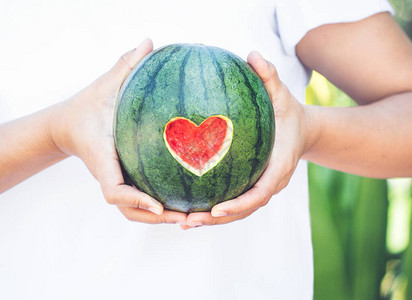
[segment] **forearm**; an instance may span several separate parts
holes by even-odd
[[[309,138],[308,146],[303,156],[304,159],[335,169],[364,176],[384,178],[393,177],[408,177],[412,175],[412,93],[403,93],[386,98],[369,105],[346,108],[341,108],[306,106],[306,112],[310,121],[309,126]]]
[[[0,193],[6,190],[34,174],[42,170],[67,157],[67,155],[63,154],[54,143],[51,137],[51,130],[53,130],[53,125],[51,121],[59,109],[59,105],[57,105],[23,118],[0,125]]]

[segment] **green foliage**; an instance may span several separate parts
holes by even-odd
[[[386,181],[360,177],[332,170],[312,164],[309,165],[310,203],[315,269],[315,299],[360,299],[364,300],[373,299],[379,299],[381,281],[385,273],[386,257],[387,197],[387,188]],[[354,105],[352,100],[337,89],[319,74],[315,73],[307,92],[308,103],[317,105],[336,106],[345,106]]]
[[[360,177],[339,172],[311,164],[309,169],[310,173],[310,205],[312,220],[312,237],[314,245],[315,275],[315,299],[379,299],[380,289],[380,283],[385,273],[386,255],[385,242],[387,207],[387,187],[385,181]]]
[[[367,299],[407,300],[412,299],[412,246],[409,242],[412,238],[412,179],[393,179],[388,181],[364,178],[335,171],[309,163],[309,182],[312,237],[314,250],[315,286],[315,299],[334,299],[339,300],[354,299],[369,300]],[[355,104],[349,97],[335,87],[319,74],[315,73],[307,90],[307,103],[312,105],[335,106],[351,106]],[[406,33],[412,38],[412,0],[390,0],[396,12],[396,19]]]
[[[412,299],[412,290],[410,282],[412,277],[412,247],[408,247],[408,242],[412,237],[412,210],[412,179],[389,179],[389,186],[385,180],[371,179],[352,175],[332,170],[313,164],[309,164],[310,207],[315,269],[315,299],[363,299],[384,299],[399,300]],[[307,100],[309,104],[331,106],[347,106],[354,105],[353,101],[335,87],[319,74],[315,73],[307,90]]]
[[[395,18],[400,25],[410,38],[412,38],[412,0],[390,0],[391,5],[392,5],[396,12]]]

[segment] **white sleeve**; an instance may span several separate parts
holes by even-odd
[[[289,55],[295,56],[295,47],[300,40],[304,37],[306,33],[312,29],[324,24],[348,22],[354,22],[365,18],[377,13],[387,11],[394,15],[393,9],[386,0],[313,0],[280,0],[276,6],[276,18],[278,30],[285,52]]]

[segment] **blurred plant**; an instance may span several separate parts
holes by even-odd
[[[408,22],[412,21],[412,1],[410,0],[390,0],[390,2],[396,12],[396,20],[404,22]]]
[[[412,300],[412,243],[408,242],[412,240],[412,179],[377,180],[346,174],[309,163],[309,181],[312,236],[314,250],[315,284],[315,299],[354,300],[358,299]],[[335,106],[351,106],[356,104],[348,97],[315,71],[307,90],[307,103],[312,105]],[[412,0],[390,0],[396,12],[395,19],[412,39]]]
[[[315,299],[350,299],[375,300],[380,298],[380,285],[385,273],[386,257],[386,245],[387,209],[388,205],[387,196],[387,185],[385,180],[370,179],[343,173],[315,165],[310,163],[309,168],[310,203],[315,269]],[[336,88],[318,73],[314,73],[310,84],[307,90],[307,100],[309,104],[329,106],[349,106],[354,104],[350,98]]]

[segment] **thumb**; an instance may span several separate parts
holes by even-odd
[[[122,84],[124,80],[136,64],[145,56],[150,53],[153,49],[153,44],[151,39],[147,38],[136,48],[122,55],[117,62],[109,72],[113,79],[118,85]]]
[[[282,86],[282,82],[280,80],[276,69],[273,64],[265,60],[257,51],[253,51],[248,55],[247,62],[250,64],[260,77],[265,86],[266,90],[268,91],[269,95],[274,95],[275,91],[276,91]]]

